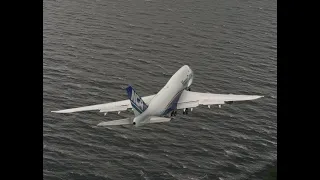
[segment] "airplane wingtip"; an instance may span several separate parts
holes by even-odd
[[[60,110],[56,111],[50,111],[53,113],[64,113],[64,111]]]
[[[258,96],[260,95],[256,96],[255,100],[256,99],[263,98],[265,96]]]
[[[252,96],[252,100],[258,99],[263,97],[265,96],[256,95],[254,96]]]
[[[99,127],[104,126],[107,124],[104,122],[101,122],[95,126],[101,126]]]

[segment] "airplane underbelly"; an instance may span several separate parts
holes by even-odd
[[[167,98],[165,103],[162,103],[162,107],[160,108],[159,109],[157,112],[159,116],[161,115],[165,115],[176,109],[178,100],[179,100],[180,96],[182,92],[183,91],[180,91],[178,92],[172,96],[168,98]]]
[[[160,116],[165,115],[176,108],[176,104],[179,99],[182,92],[183,92],[184,88],[180,82],[180,84],[175,82],[169,84],[167,88],[165,87],[152,99],[150,104],[148,108],[153,115],[155,115]]]
[[[150,108],[150,112],[154,112],[152,114],[159,116],[163,115],[164,113],[168,109],[173,106],[174,101],[176,97],[175,93],[174,95],[168,96],[159,96],[159,98],[155,99],[153,99],[154,103],[151,104],[148,109]]]

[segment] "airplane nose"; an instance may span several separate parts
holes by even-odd
[[[188,68],[191,72],[192,70],[189,65]]]
[[[191,71],[191,67],[190,69],[189,65],[187,65],[183,66],[190,71]]]

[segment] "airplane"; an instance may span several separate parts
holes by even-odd
[[[132,109],[134,116],[127,118],[117,120],[102,122],[96,126],[125,125],[130,124],[136,127],[151,123],[155,123],[168,122],[177,115],[177,110],[183,110],[183,114],[187,114],[195,108],[200,105],[204,105],[209,107],[212,105],[218,105],[220,109],[222,104],[231,104],[235,101],[243,101],[257,99],[264,96],[252,95],[218,94],[195,92],[191,91],[190,87],[193,81],[194,75],[192,70],[188,65],[184,65],[174,74],[160,91],[156,94],[143,97],[140,97],[130,85],[126,88],[128,99],[120,101],[102,104],[88,106],[55,111],[50,111],[56,113],[68,113],[97,110],[105,115],[109,112],[120,112]]]

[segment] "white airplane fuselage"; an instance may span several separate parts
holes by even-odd
[[[176,110],[177,103],[179,100],[181,93],[192,84],[193,78],[193,72],[189,66],[185,65],[185,66],[181,67],[170,79],[167,83],[153,98],[150,102],[147,109],[141,114],[137,116],[133,119],[133,123],[135,126],[139,126],[148,122],[152,116],[164,116],[173,111]]]

